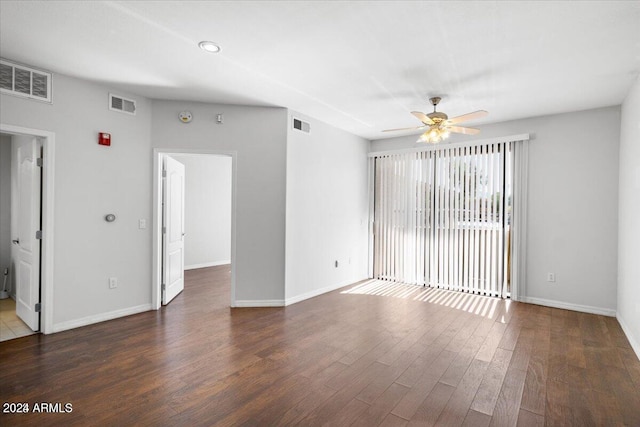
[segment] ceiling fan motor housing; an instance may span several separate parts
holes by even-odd
[[[439,112],[434,112],[427,114],[427,115],[430,119],[436,123],[438,123],[444,121],[448,119],[448,117],[445,113]]]

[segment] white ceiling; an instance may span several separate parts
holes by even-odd
[[[489,116],[477,124],[621,104],[640,68],[640,1],[540,2],[468,1],[464,2],[340,1],[177,2],[171,1],[106,2],[88,1],[1,1],[0,6],[0,56],[40,68],[100,82],[151,98],[286,107],[369,139],[388,137],[381,129],[419,125],[409,111],[432,111],[427,98],[438,94],[444,98],[439,108],[451,117],[480,109],[489,110]],[[213,40],[222,46],[221,54],[207,54],[196,47],[200,40]]]

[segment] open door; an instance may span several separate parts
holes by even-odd
[[[163,250],[162,283],[162,304],[166,305],[184,289],[184,208],[185,166],[169,156],[165,156],[163,162]]]
[[[41,152],[41,144],[36,137],[14,136],[12,146],[12,154],[15,165],[15,181],[12,189],[14,208],[17,215],[12,232],[13,236],[12,256],[16,283],[16,313],[34,332],[39,330],[39,322],[40,284],[40,252],[41,226],[41,168],[38,163]]]

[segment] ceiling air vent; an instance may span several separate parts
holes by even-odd
[[[51,102],[51,87],[52,73],[46,72],[18,64],[2,59],[0,62],[0,92],[36,100]]]
[[[109,94],[109,110],[135,115],[136,111],[136,101],[119,96],[120,95]]]
[[[302,121],[296,118],[293,118],[293,128],[300,131],[307,133],[310,133],[310,124],[307,122]]]

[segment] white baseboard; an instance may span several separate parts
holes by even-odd
[[[624,320],[620,315],[621,314],[617,312],[616,317],[620,325],[636,355],[640,360],[640,343],[636,339],[631,333],[631,331]]]
[[[89,325],[105,321],[140,313],[153,309],[150,303],[113,311],[96,315],[89,316],[79,319],[54,324],[52,329],[54,333]]]
[[[285,304],[284,300],[236,300],[234,307],[242,308],[243,307],[283,307]]]
[[[350,280],[315,290],[283,300],[236,300],[234,307],[281,307],[286,306],[311,298],[352,284],[362,280],[368,279],[366,277],[359,280]]]
[[[575,311],[601,315],[612,317],[616,317],[616,310],[570,303],[533,297],[520,297],[517,301],[550,307]]]
[[[292,297],[285,299],[285,304],[286,306],[300,302],[304,300],[318,296],[325,293],[330,292],[335,290],[352,284],[358,282],[362,280],[365,280],[369,277],[365,277],[357,280],[349,280],[339,283],[314,290]]]
[[[187,265],[189,266],[184,266],[184,270],[189,270],[217,266],[222,265],[231,264],[231,260],[220,260],[222,261],[217,261],[206,263]]]

